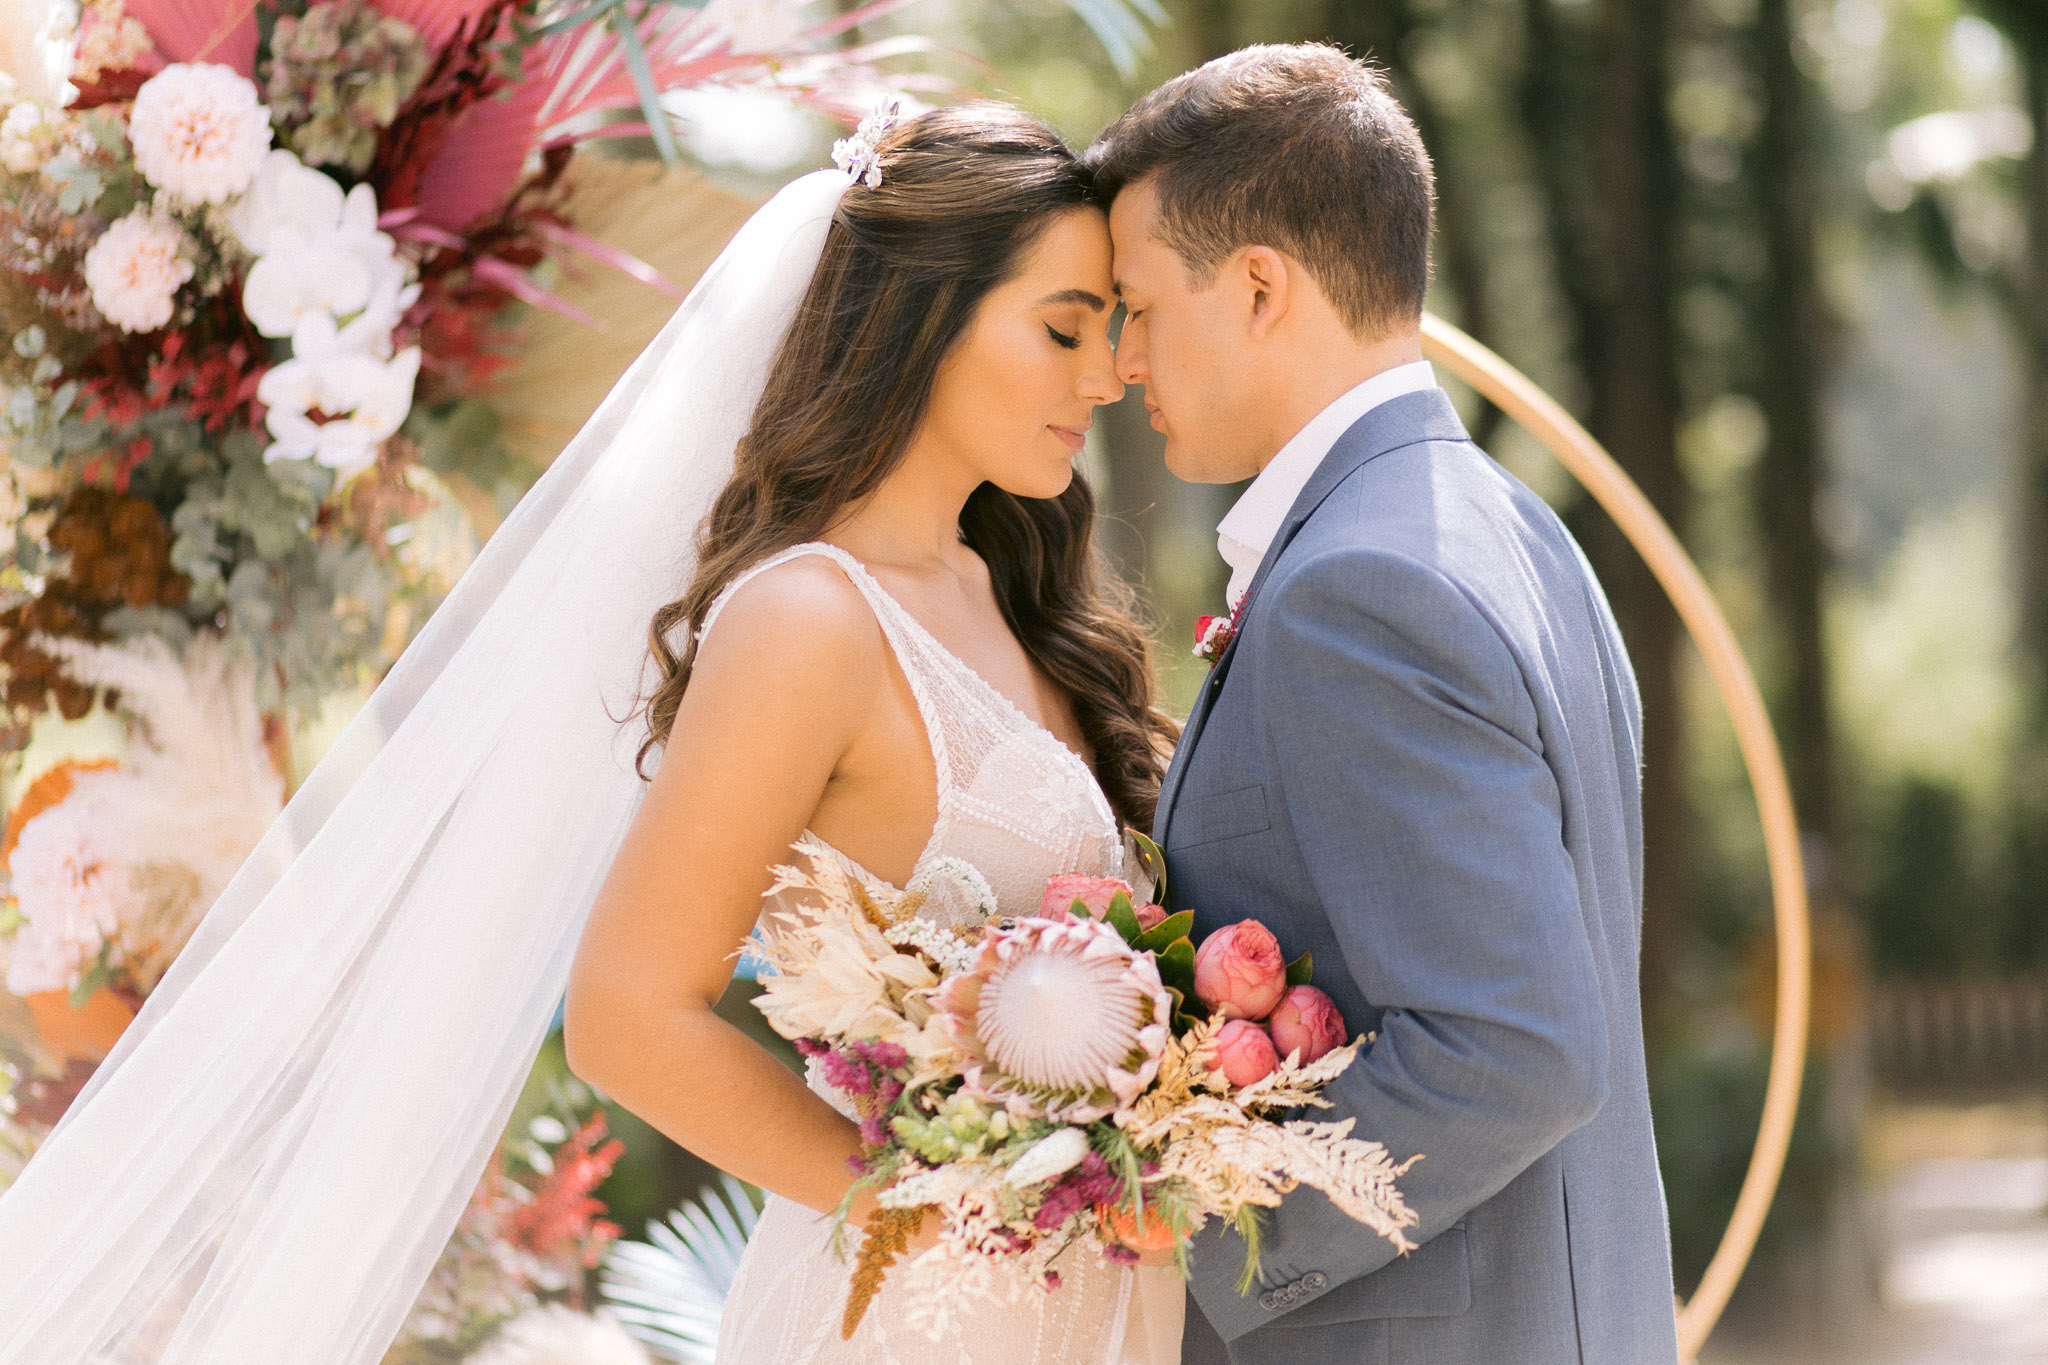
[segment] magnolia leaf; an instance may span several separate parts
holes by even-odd
[[[1140,862],[1142,873],[1153,882],[1147,894],[1150,900],[1163,905],[1166,899],[1167,883],[1167,864],[1165,856],[1159,845],[1142,832],[1126,828],[1125,835]],[[1135,884],[1140,880],[1136,877],[1128,877]]]
[[[1194,996],[1195,952],[1192,942],[1181,937],[1155,955],[1162,982],[1168,986],[1179,990],[1191,1000]]]
[[[1119,890],[1112,898],[1103,916],[1104,920],[1117,930],[1127,943],[1134,945],[1142,933],[1128,895]]]
[[[1179,911],[1169,916],[1150,929],[1145,931],[1134,941],[1133,946],[1141,951],[1161,952],[1177,940],[1188,938],[1192,927],[1193,911]]]

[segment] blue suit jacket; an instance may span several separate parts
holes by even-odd
[[[1243,1243],[1214,1224],[1196,1239],[1184,1357],[1188,1363],[1432,1362],[1436,1365],[1668,1365],[1677,1360],[1667,1222],[1650,1124],[1637,982],[1641,915],[1640,700],[1605,594],[1552,509],[1473,446],[1444,392],[1434,389],[1389,400],[1347,430],[1304,487],[1250,587],[1241,626],[1198,699],[1163,787],[1154,833],[1168,853],[1172,902],[1196,912],[1196,936],[1253,916],[1275,931],[1287,956],[1314,953],[1314,983],[1333,997],[1353,1031],[1379,1035],[1329,1091],[1336,1108],[1306,1117],[1357,1117],[1356,1136],[1382,1141],[1396,1159],[1425,1154],[1400,1183],[1421,1223],[1407,1257],[1304,1187],[1267,1218],[1262,1282],[1238,1295]]]

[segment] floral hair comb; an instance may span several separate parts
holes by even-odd
[[[898,123],[901,99],[891,99],[888,103],[863,118],[852,135],[835,141],[832,150],[832,158],[836,166],[848,173],[854,182],[864,182],[870,189],[879,187],[882,177],[878,145],[883,136]]]

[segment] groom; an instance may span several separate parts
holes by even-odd
[[[1429,270],[1433,169],[1411,123],[1375,73],[1328,46],[1243,49],[1166,84],[1113,123],[1086,155],[1110,204],[1115,274],[1128,313],[1117,356],[1121,379],[1142,386],[1172,472],[1195,483],[1255,479],[1218,528],[1240,620],[1195,705],[1162,791],[1154,833],[1169,855],[1174,900],[1197,911],[1197,935],[1251,916],[1271,927],[1289,957],[1312,950],[1315,982],[1373,1042],[1330,1088],[1334,1111],[1399,1158],[1424,1155],[1399,1183],[1421,1222],[1407,1257],[1304,1186],[1265,1220],[1261,1280],[1240,1296],[1241,1241],[1213,1225],[1195,1240],[1183,1360],[1247,1365],[1672,1365],[1676,1350],[1666,1215],[1651,1131],[1637,984],[1641,898],[1639,694],[1605,596],[1552,510],[1475,448],[1420,352],[1419,321]]]

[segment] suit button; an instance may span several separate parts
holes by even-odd
[[[1270,1290],[1260,1295],[1259,1300],[1260,1304],[1269,1310],[1277,1309],[1280,1305],[1281,1300],[1277,1292]]]
[[[1313,1291],[1322,1289],[1327,1281],[1322,1272],[1312,1271],[1300,1281],[1307,1291]]]

